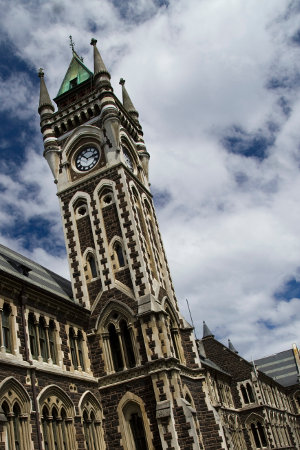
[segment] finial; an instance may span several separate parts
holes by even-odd
[[[39,78],[43,78],[44,76],[44,69],[43,68],[39,68],[38,71],[38,76]]]
[[[95,46],[97,42],[97,40],[93,38],[92,37],[90,44],[90,45]]]
[[[119,82],[119,84],[123,86],[125,83],[125,81],[122,77]]]
[[[69,36],[70,42],[70,46],[72,49],[73,54],[75,52],[74,48],[75,44],[73,40],[72,41],[72,36],[71,35]]]

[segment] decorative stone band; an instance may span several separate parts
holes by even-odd
[[[189,377],[193,379],[205,379],[204,373],[204,369],[190,369],[186,367],[179,364],[177,358],[164,358],[162,359],[148,362],[143,366],[141,366],[124,371],[115,373],[102,377],[98,379],[99,385],[99,390],[103,389],[120,384],[133,379],[137,379],[145,377],[164,370],[171,371],[169,370],[174,370],[185,376]]]

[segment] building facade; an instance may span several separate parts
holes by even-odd
[[[203,339],[196,342],[191,326],[180,313],[154,208],[149,181],[149,160],[138,115],[121,79],[123,103],[116,97],[110,82],[110,77],[97,48],[93,38],[94,72],[90,71],[74,51],[70,65],[55,100],[57,107],[56,112],[46,89],[42,68],[39,73],[41,85],[39,110],[44,146],[44,155],[52,172],[60,205],[70,271],[71,283],[43,267],[0,245],[0,337],[1,341],[0,364],[0,449],[88,450],[237,449],[276,448],[300,449],[300,391],[296,385],[288,389],[261,372],[237,354],[233,347],[228,348],[216,341],[205,324]]]

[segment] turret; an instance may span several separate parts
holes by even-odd
[[[40,115],[41,119],[41,133],[43,134],[44,148],[44,155],[48,163],[54,177],[54,182],[57,183],[57,176],[59,168],[59,158],[60,150],[57,143],[53,129],[49,122],[55,110],[50,98],[44,79],[44,73],[42,68],[40,68],[38,74],[39,79],[40,77],[40,95],[38,111]]]
[[[103,87],[107,89],[112,90],[110,81],[111,77],[110,73],[108,72],[104,63],[102,59],[99,51],[96,44],[97,44],[97,40],[93,38],[92,37],[90,45],[92,45],[94,50],[93,49],[94,57],[94,81],[96,88],[100,88]]]
[[[214,336],[206,324],[204,320],[203,323],[203,338],[210,337],[214,337]]]
[[[38,111],[40,115],[40,116],[51,115],[54,111],[55,110],[50,98],[44,79],[44,72],[42,68],[40,68],[38,74],[39,79],[40,77],[40,91],[39,106]]]
[[[238,352],[235,348],[233,344],[231,342],[229,338],[228,341],[228,346],[229,350],[230,350],[235,353],[238,354]]]

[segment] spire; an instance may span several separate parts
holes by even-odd
[[[44,79],[44,73],[42,68],[40,68],[39,71],[38,76],[40,79],[40,95],[38,112],[40,113],[42,108],[42,107],[46,106],[50,108],[54,113],[54,109],[55,110],[50,98]]]
[[[211,336],[214,337],[214,336],[209,329],[204,320],[203,322],[203,338]]]
[[[138,117],[139,115],[134,106],[131,100],[125,87],[125,80],[122,78],[121,78],[119,83],[122,87],[123,107],[127,110],[129,114],[133,116],[134,119],[138,120]]]
[[[233,345],[230,340],[229,338],[228,340],[228,346],[229,350],[233,351],[234,353],[238,354],[238,352]]]
[[[96,45],[97,41],[96,39],[92,38],[91,41],[90,46],[91,44],[94,48],[94,76],[99,75],[106,75],[110,80],[111,76],[109,72],[108,72],[102,59],[98,49]]]

